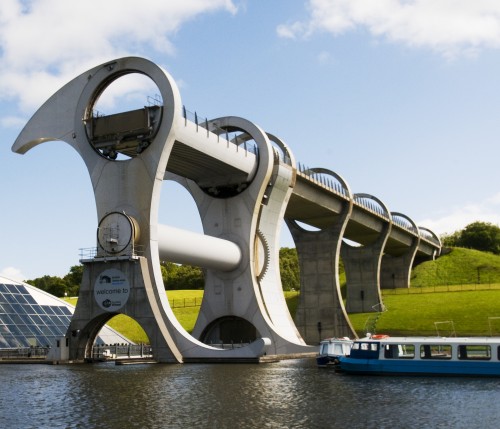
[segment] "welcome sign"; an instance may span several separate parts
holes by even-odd
[[[129,297],[130,292],[130,288],[128,279],[124,273],[117,269],[107,269],[100,274],[97,278],[94,287],[94,298],[101,309],[111,312],[117,311],[125,305]]]

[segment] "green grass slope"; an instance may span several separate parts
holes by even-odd
[[[413,269],[410,282],[412,287],[424,287],[446,285],[473,284],[487,284],[500,283],[500,256],[471,249],[457,248],[453,248],[448,252],[435,260],[421,263]]]
[[[367,313],[353,314],[349,315],[352,323],[358,334],[362,335],[368,331],[396,335],[450,335],[454,332],[458,335],[469,335],[473,336],[484,335],[500,335],[500,256],[471,249],[453,248],[447,253],[433,261],[424,262],[413,269],[411,276],[410,289],[382,290],[383,300],[387,310],[381,314]]]
[[[380,313],[361,313],[348,315],[358,335],[363,336],[366,332],[381,333],[392,335],[436,335],[449,336],[454,333],[458,336],[476,336],[491,335],[500,336],[500,290],[476,290],[478,291],[444,292],[398,295],[383,295],[383,301],[388,311]]]

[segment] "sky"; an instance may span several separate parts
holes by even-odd
[[[477,220],[500,224],[500,2],[492,0],[233,0],[89,0],[82,2],[63,0],[1,0],[0,15],[0,275],[23,281],[47,275],[62,276],[79,263],[80,249],[96,246],[97,217],[90,179],[82,159],[70,146],[61,141],[44,143],[22,155],[12,153],[11,146],[31,116],[57,90],[78,75],[95,66],[122,56],[141,56],[153,61],[169,72],[178,84],[183,105],[203,117],[241,116],[284,140],[302,165],[332,169],[346,180],[353,193],[368,193],[383,201],[390,211],[400,212],[440,235],[454,232]],[[194,204],[186,192],[169,183],[163,186],[159,218],[162,223],[195,231],[202,227]],[[141,84],[117,86],[102,107],[108,113],[121,101],[140,96],[138,108],[146,104]],[[283,246],[294,247],[286,226],[281,232]]]

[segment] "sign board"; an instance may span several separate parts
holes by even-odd
[[[94,287],[94,297],[100,308],[106,311],[111,312],[117,311],[125,305],[128,299],[130,292],[129,282],[127,276],[121,271],[117,269],[107,269],[100,274],[97,278]]]

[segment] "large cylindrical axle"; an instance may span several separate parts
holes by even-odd
[[[240,264],[242,257],[241,250],[238,245],[233,242],[164,225],[158,225],[158,243],[160,259],[172,262],[197,266],[204,268],[209,268],[224,271],[230,271],[236,268]]]

